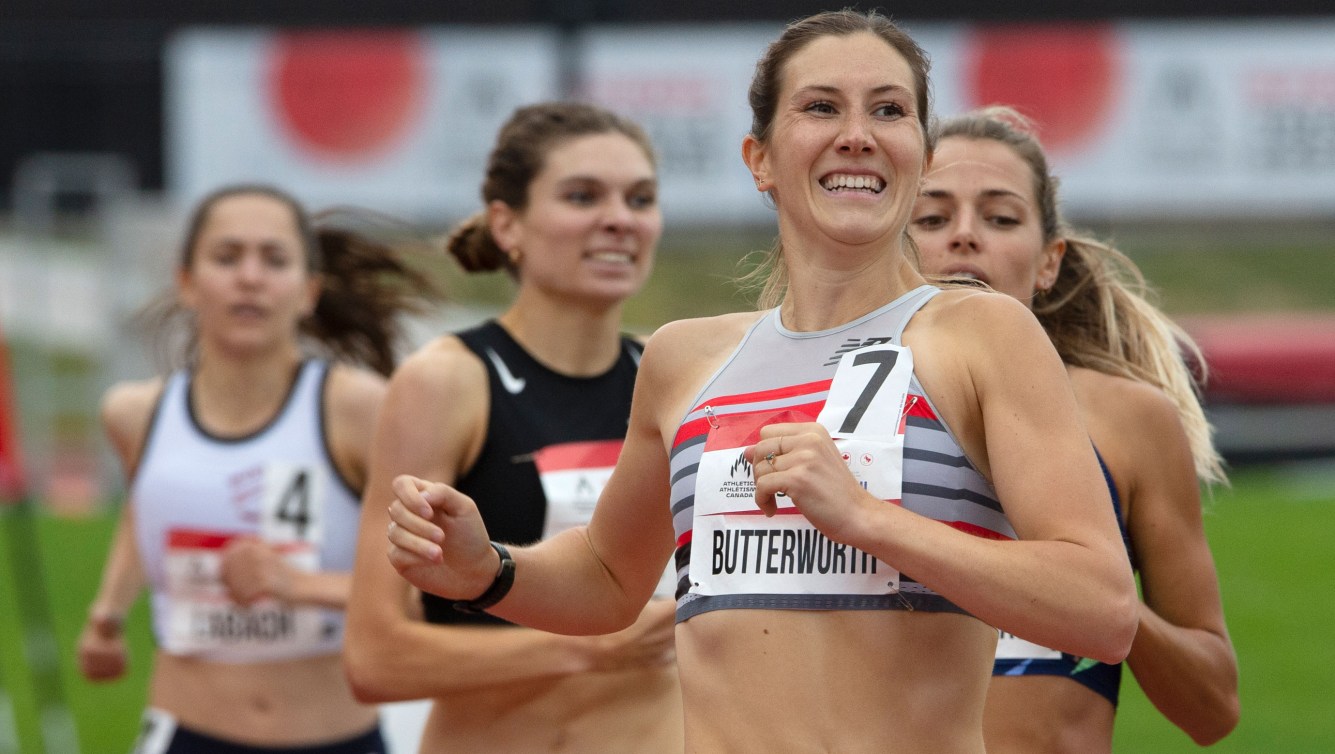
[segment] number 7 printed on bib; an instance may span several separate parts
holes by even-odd
[[[895,505],[902,499],[904,409],[912,372],[912,356],[908,348],[885,343],[852,351],[842,357],[824,400],[790,407],[784,410],[720,413],[714,417],[697,472],[690,570],[692,592],[704,595],[744,594],[854,596],[895,594],[899,588],[899,572],[873,556],[827,538],[806,519],[790,498],[778,495],[776,515],[766,519],[755,505],[753,471],[742,452],[759,439],[760,427],[775,423],[816,421],[826,427],[854,477],[870,494]]]

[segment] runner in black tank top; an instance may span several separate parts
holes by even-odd
[[[536,452],[558,445],[586,441],[619,441],[624,437],[642,345],[629,338],[622,338],[623,353],[611,369],[597,377],[571,377],[556,373],[533,358],[494,320],[457,336],[486,365],[490,395],[487,436],[479,456],[457,486],[476,500],[489,530],[499,542],[532,543],[542,539],[547,511],[547,502],[535,457]],[[433,623],[465,623],[502,624],[507,622],[484,613],[466,613],[454,609],[451,602],[424,592],[422,599],[426,619]]]
[[[363,506],[345,660],[354,689],[367,701],[430,700],[419,743],[422,751],[635,751],[650,754],[680,754],[683,730],[670,599],[650,600],[628,628],[603,635],[564,635],[509,625],[485,614],[474,593],[466,605],[418,595],[386,559],[385,535],[395,528],[386,509],[395,487],[408,477],[433,476],[459,484],[477,499],[500,541],[514,544],[561,537],[588,522],[624,443],[641,348],[622,334],[622,305],[647,282],[662,227],[653,150],[640,127],[596,106],[574,103],[542,103],[518,109],[500,131],[482,189],[485,209],[456,226],[445,248],[468,272],[506,271],[517,284],[513,301],[495,320],[465,332],[437,337],[407,358],[392,380],[373,446],[369,487],[384,496]]]

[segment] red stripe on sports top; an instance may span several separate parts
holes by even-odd
[[[910,393],[905,401],[909,404],[905,413],[905,417],[913,417],[926,419],[934,421],[939,421],[937,416],[924,396]]]
[[[940,521],[958,530],[981,538],[1006,541],[1012,541],[1012,538],[1000,533],[975,524],[962,521]]]
[[[686,441],[707,434],[710,428],[709,417],[703,417],[685,423],[681,426],[673,440],[673,446],[674,448]]]
[[[832,379],[823,380],[762,391],[717,397],[692,409],[689,413],[693,413],[704,409],[709,406],[724,406],[745,403],[767,401],[818,392],[827,391],[832,383]]]
[[[674,448],[686,441],[708,433],[711,426],[711,417],[706,416],[684,423],[679,429],[673,440]],[[923,395],[909,394],[907,400],[908,406],[903,417],[913,417],[936,421],[940,421]],[[812,417],[816,417],[823,406],[823,401],[790,407],[790,410],[809,410],[812,405],[817,408],[811,412]],[[719,405],[728,405],[722,401],[702,405],[714,406]],[[730,400],[735,396],[727,396],[728,402],[734,404],[739,401]],[[808,383],[812,385],[824,384],[827,388],[829,383]],[[904,432],[902,424],[899,431]]]
[[[257,537],[256,533],[246,532],[229,533],[203,530],[181,529],[173,529],[168,531],[167,544],[168,549],[199,549],[212,550],[225,548],[231,541],[245,537]],[[302,541],[272,542],[268,543],[281,554],[286,554],[310,549],[310,543]]]
[[[723,396],[713,399],[694,408],[688,414],[704,410],[708,408],[769,401],[827,391],[832,383],[831,379],[757,392]],[[711,426],[711,417],[705,416],[683,423],[674,437],[672,444],[674,448],[683,442],[707,433]],[[821,406],[824,402],[815,402]]]
[[[753,445],[760,440],[759,433],[763,427],[772,424],[814,422],[824,404],[824,400],[815,402],[778,408],[725,414],[714,417],[718,425],[709,436],[704,449],[705,452],[723,449],[734,449]]]
[[[233,539],[241,535],[212,531],[185,529],[173,529],[168,532],[167,547],[172,548],[209,549],[220,549]]]
[[[623,444],[623,440],[607,440],[563,443],[542,448],[534,454],[535,463],[540,471],[545,473],[575,469],[608,468],[615,466]]]

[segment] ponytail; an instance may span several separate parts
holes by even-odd
[[[438,288],[424,273],[407,265],[399,249],[350,229],[333,226],[330,221],[336,213],[324,213],[315,218],[315,234],[320,256],[322,281],[320,294],[313,315],[302,324],[303,332],[321,342],[336,357],[367,366],[384,375],[390,374],[395,366],[396,348],[403,336],[400,314],[423,312],[430,301],[441,297]],[[352,214],[347,209],[336,214]]]
[[[516,274],[517,270],[509,256],[497,244],[491,232],[486,210],[482,210],[475,213],[454,227],[445,243],[445,250],[454,257],[463,269],[468,272],[489,272],[505,268],[512,276]]]
[[[1150,301],[1152,293],[1135,263],[1106,243],[1066,233],[1067,250],[1052,288],[1035,293],[1032,308],[1065,363],[1150,384],[1164,391],[1177,407],[1189,441],[1198,479],[1209,484],[1227,484],[1222,460],[1212,441],[1212,430],[1202,408],[1199,388],[1208,377],[1206,363],[1192,338]]]

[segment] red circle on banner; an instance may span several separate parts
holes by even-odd
[[[275,41],[267,72],[270,104],[281,127],[300,147],[322,157],[349,160],[364,159],[386,151],[401,137],[413,121],[424,98],[425,66],[418,36],[411,32],[379,31],[322,31],[284,34]]]
[[[1035,122],[1044,146],[1052,151],[1072,151],[1084,145],[1103,126],[1120,78],[1116,31],[1109,25],[1029,25],[1000,27],[976,32],[972,41],[971,68],[966,71],[966,81],[972,90],[972,106],[1010,105]]]

